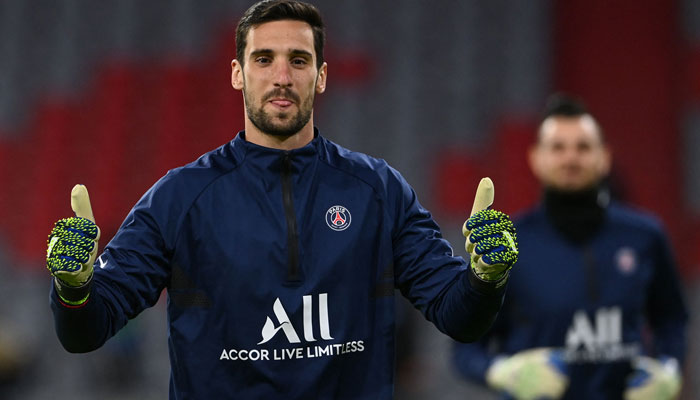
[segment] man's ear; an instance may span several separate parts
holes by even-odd
[[[233,88],[237,90],[243,90],[243,81],[244,83],[243,76],[242,65],[235,58],[231,63],[232,70],[231,77],[231,83]]]
[[[326,88],[327,76],[327,64],[328,63],[324,62],[321,67],[318,74],[318,77],[316,81],[316,86],[315,91],[319,94],[324,92]]]
[[[538,179],[540,179],[540,167],[539,152],[539,148],[537,144],[533,144],[528,150],[528,156],[527,161],[533,175]]]

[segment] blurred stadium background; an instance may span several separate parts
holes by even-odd
[[[512,213],[536,201],[538,192],[524,160],[527,146],[532,143],[539,112],[548,93],[564,90],[582,97],[603,125],[614,153],[614,181],[616,196],[657,213],[668,227],[678,256],[693,317],[700,309],[699,283],[700,261],[700,4],[697,0],[614,2],[603,0],[459,0],[344,1],[316,0],[328,24],[329,90],[317,99],[315,119],[323,134],[342,145],[385,159],[405,174],[459,253],[462,240],[459,230],[479,178],[488,174],[496,181],[498,207]],[[65,354],[55,337],[48,305],[49,280],[43,264],[46,237],[54,221],[69,214],[68,190],[77,182],[88,185],[105,245],[137,198],[164,173],[233,138],[244,122],[241,95],[229,86],[230,61],[234,56],[234,23],[252,2],[235,0],[52,0],[0,0],[0,303],[0,399],[161,399],[167,397],[168,373],[164,300],[135,320],[98,352],[80,356]],[[458,379],[449,366],[449,343],[402,301],[396,399],[436,399],[493,398],[482,390]],[[683,399],[699,399],[700,349],[691,339]],[[693,318],[689,338],[695,338],[700,330]],[[88,382],[83,388],[72,383],[79,376]]]

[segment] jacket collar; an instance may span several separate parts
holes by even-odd
[[[302,170],[310,163],[317,158],[322,146],[323,140],[318,129],[314,127],[314,137],[311,142],[300,148],[289,150],[282,150],[262,146],[249,142],[245,138],[245,131],[240,131],[232,142],[235,158],[241,163],[251,161],[260,168],[277,170],[281,168],[282,161],[286,156],[291,160],[293,171],[297,172]]]

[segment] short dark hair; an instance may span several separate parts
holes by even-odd
[[[325,27],[319,10],[312,4],[294,0],[263,0],[256,3],[247,10],[239,21],[236,31],[236,58],[242,66],[244,62],[244,53],[247,43],[247,36],[251,28],[263,23],[282,20],[296,20],[308,23],[311,26],[314,38],[314,48],[317,59],[316,65],[319,70],[324,63],[323,51],[325,43]]]
[[[564,93],[555,93],[547,99],[542,115],[542,121],[552,116],[573,117],[578,117],[586,114],[590,114],[584,102],[580,99]]]
[[[545,104],[540,123],[540,128],[546,119],[552,117],[575,118],[586,116],[590,117],[596,125],[601,142],[605,143],[605,136],[602,128],[597,121],[589,111],[584,101],[577,97],[566,93],[558,92],[549,96]],[[539,141],[540,133],[540,129],[538,129],[537,136]]]

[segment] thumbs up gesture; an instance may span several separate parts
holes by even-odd
[[[48,238],[47,259],[47,268],[56,279],[56,285],[59,290],[63,287],[80,287],[86,285],[91,280],[98,247],[100,231],[95,222],[87,190],[84,185],[76,185],[71,191],[71,206],[76,216],[62,219],[56,222]]]
[[[515,229],[508,215],[502,212],[490,209],[494,199],[494,189],[493,182],[488,178],[483,178],[478,186],[472,210],[471,215],[463,225],[462,232],[466,239],[465,246],[466,251],[470,254],[471,266],[478,277],[484,280],[505,283],[503,279],[518,259],[518,252]]]

